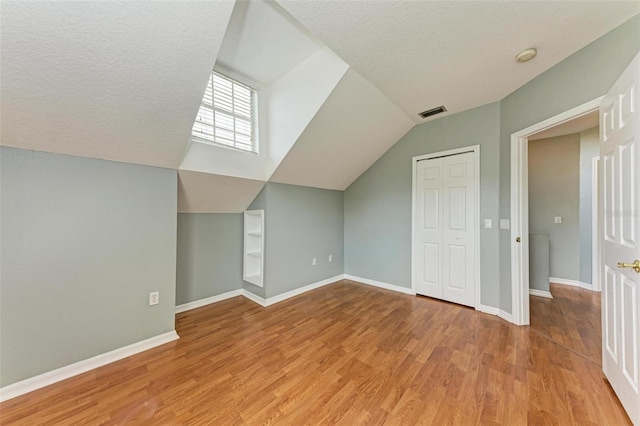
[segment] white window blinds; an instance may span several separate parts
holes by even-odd
[[[199,142],[219,144],[245,151],[258,153],[257,128],[257,91],[245,85],[213,71],[211,75],[199,110],[192,131],[192,140]]]

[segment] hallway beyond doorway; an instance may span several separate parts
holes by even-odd
[[[531,312],[531,319],[530,328],[548,337],[554,341],[600,366],[602,341],[601,336],[601,294],[577,287],[550,283],[550,289],[554,299],[531,296],[530,300]]]

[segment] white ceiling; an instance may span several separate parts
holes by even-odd
[[[540,132],[533,135],[528,138],[530,140],[535,140],[555,137],[578,133],[599,126],[599,113],[597,110],[592,112]]]
[[[415,124],[425,122],[416,113],[443,104],[450,114],[499,100],[640,11],[640,2],[580,1],[531,2],[527,1],[333,1],[259,0],[247,1],[141,2],[116,1],[74,2],[1,1],[0,8],[0,74],[0,145],[177,169],[184,157],[189,136],[210,72],[216,60],[262,85],[265,95],[277,85],[282,92],[304,98],[305,92],[286,80],[306,84],[317,91],[317,74],[331,75],[332,85],[323,88],[313,111],[305,110],[305,124],[291,132],[291,116],[300,115],[300,108],[288,101],[271,110],[279,120],[266,120],[269,137],[283,132],[293,135],[276,157],[283,160],[269,180],[343,190]],[[180,211],[242,211],[264,184],[251,173],[240,173],[249,179],[229,177],[225,168],[215,174],[180,171]],[[539,57],[523,65],[513,61],[517,52],[531,46],[539,48]],[[343,59],[333,72],[313,59],[324,54]],[[197,170],[213,170],[207,164]],[[335,84],[350,66],[339,84]]]
[[[344,190],[382,155],[414,125],[408,117],[373,85],[353,70],[348,70],[344,76],[272,176],[270,181],[331,189]]]
[[[526,1],[476,1],[472,2],[442,1],[315,1],[278,0],[281,5],[346,62],[383,92],[417,123],[425,121],[418,117],[419,112],[444,104],[450,114],[497,101],[640,11],[640,2]],[[539,56],[529,63],[517,64],[513,58],[519,51],[531,47],[538,47]]]
[[[192,2],[2,2],[1,33],[1,143],[8,146],[163,167],[177,168],[181,162],[190,131],[233,8],[233,3],[226,1]]]
[[[270,84],[289,71],[295,66],[321,49],[324,45],[308,35],[306,31],[279,6],[275,2],[260,0],[236,2],[218,57],[217,62],[261,85],[265,86]]]

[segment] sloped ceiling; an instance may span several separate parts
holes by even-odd
[[[373,85],[353,70],[348,71],[272,176],[270,181],[331,189],[344,190],[415,124],[394,104]]]
[[[472,2],[434,1],[313,1],[279,0],[282,6],[353,68],[382,91],[417,123],[424,121],[416,114],[444,103],[450,114],[499,100],[527,82],[636,14],[640,11],[640,2],[528,1],[478,1]],[[514,59],[517,52],[530,47],[538,47],[539,56],[527,64],[517,64]]]
[[[126,2],[122,1],[68,2],[2,2],[1,19],[1,143],[8,146],[177,169],[181,161],[194,119],[232,11],[233,1],[191,2]]]
[[[308,125],[301,126],[267,166],[261,165],[264,174],[228,172],[229,167],[214,173],[198,156],[197,171],[180,171],[180,211],[240,212],[260,190],[265,180],[343,190],[415,124],[425,122],[416,113],[444,103],[450,114],[498,100],[639,12],[640,2],[576,1],[548,2],[511,1],[438,2],[424,1],[298,1],[294,0],[237,2],[224,0],[176,2],[143,1],[37,2],[2,0],[0,14],[0,145],[178,169],[185,155],[191,129],[215,58],[269,88],[318,55],[331,53],[341,64],[334,79],[339,84],[318,102],[316,111],[306,111]],[[518,65],[513,58],[520,50],[534,46],[540,51],[537,59]],[[269,16],[281,23],[270,31],[264,19]],[[225,160],[219,150],[212,154],[218,162]],[[273,129],[266,129],[268,135],[279,133]],[[306,39],[291,37],[302,32]],[[303,74],[296,81],[308,81]],[[296,109],[286,103],[284,110]]]
[[[266,86],[272,83],[300,63],[324,47],[322,43],[309,36],[299,23],[292,18],[278,6],[272,2],[253,0],[236,2],[217,60],[218,63],[243,75],[262,86]]]
[[[239,213],[246,209],[266,183],[261,181],[189,171],[180,170],[178,174],[179,178],[178,187],[178,212],[199,213],[213,212],[218,213]]]

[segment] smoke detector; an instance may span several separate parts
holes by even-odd
[[[529,48],[524,50],[517,54],[515,58],[517,62],[521,63],[526,62],[534,58],[537,54],[537,49],[535,48]]]

